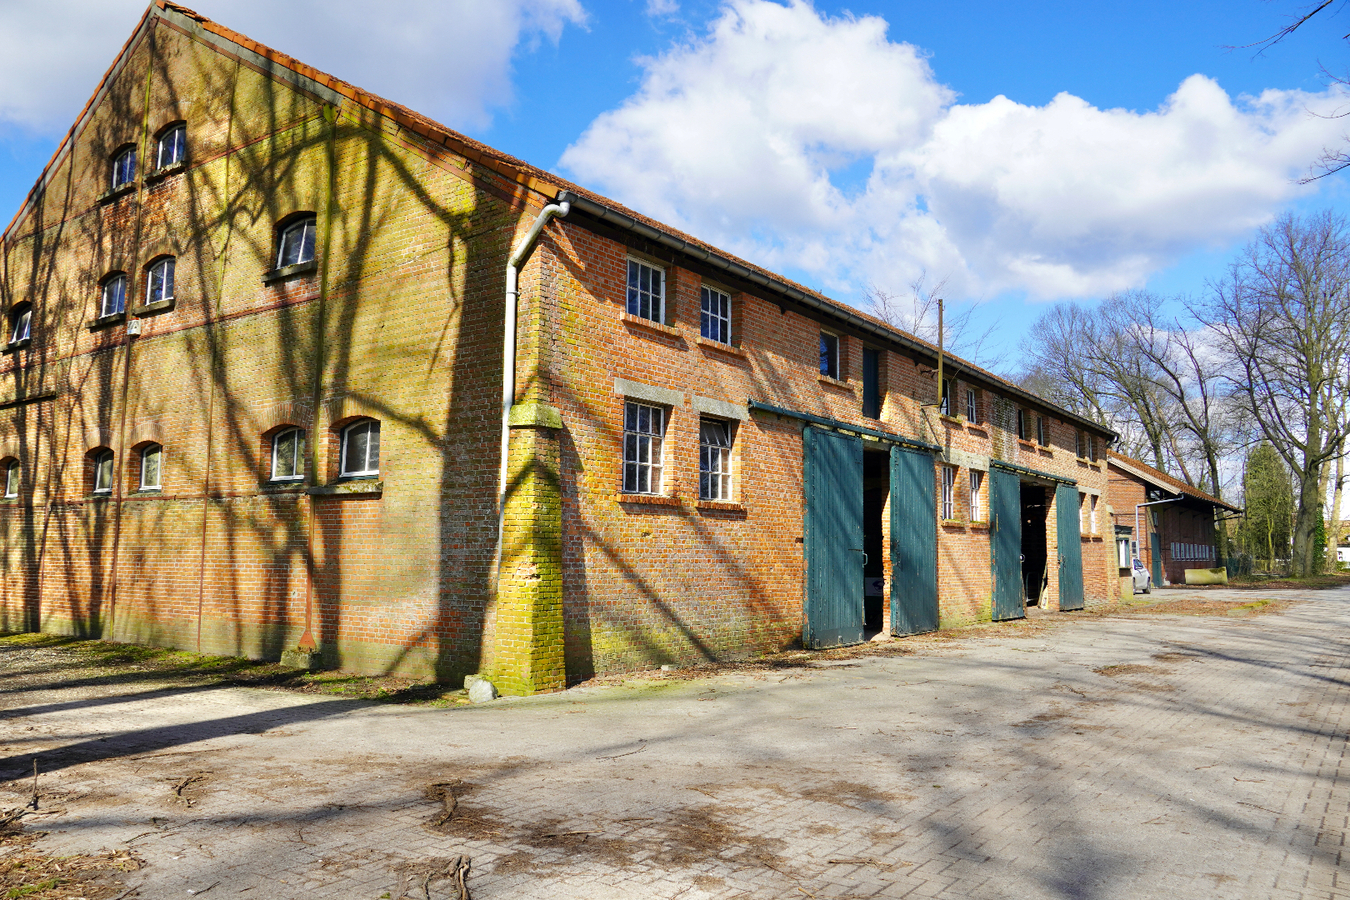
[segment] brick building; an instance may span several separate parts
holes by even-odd
[[[1103,453],[1113,434],[960,359],[945,357],[945,406],[939,408],[936,347],[269,49],[166,0],[155,0],[2,238],[8,340],[0,366],[0,465],[5,471],[0,629],[46,630],[272,659],[298,645],[349,671],[490,675],[506,693],[551,689],[598,672],[853,642],[881,628],[902,634],[1108,599],[1116,588]]]
[[[1134,555],[1142,561],[1152,574],[1153,584],[1184,583],[1186,568],[1215,568],[1225,565],[1216,552],[1216,529],[1218,521],[1227,514],[1241,514],[1240,508],[1214,497],[1138,460],[1113,451],[1107,451],[1109,482],[1108,501],[1113,509],[1115,526],[1129,530]]]

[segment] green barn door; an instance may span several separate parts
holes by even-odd
[[[1151,541],[1152,573],[1154,587],[1159,587],[1163,584],[1162,569],[1162,546],[1159,534],[1156,531],[1150,534]]]
[[[1056,489],[1057,540],[1059,551],[1059,607],[1061,611],[1083,610],[1084,606],[1084,594],[1082,553],[1080,531],[1079,495],[1075,487],[1061,484]]]
[[[990,470],[991,552],[993,575],[992,617],[995,621],[1023,618],[1025,613],[1021,552],[1021,493],[1020,480],[1015,473],[991,466]]]
[[[936,631],[939,620],[936,557],[937,551],[935,477],[934,459],[930,453],[912,451],[893,445],[890,456],[892,589],[891,594],[891,631],[897,635]]]
[[[864,614],[863,489],[863,448],[861,440],[807,427],[804,434],[806,497],[806,534],[807,592],[805,612],[804,645],[811,649],[860,643],[863,638]]]

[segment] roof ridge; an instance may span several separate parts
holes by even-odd
[[[723,250],[699,238],[637,212],[613,200],[456,131],[416,111],[315,68],[281,51],[275,50],[172,0],[152,0],[135,32],[112,65],[117,66],[148,17],[155,11],[171,12],[190,19],[207,32],[235,44],[320,85],[452,151],[486,167],[508,179],[552,200],[566,190],[707,252],[733,262],[753,272],[793,288],[846,315],[856,316],[896,336],[900,341],[916,344],[957,363],[963,369],[994,385],[1000,385],[1035,399],[1047,409],[1086,423],[1093,421],[1018,386],[1012,381],[944,349],[873,314],[836,299],[757,264]],[[109,78],[107,73],[81,114],[82,118]],[[45,167],[34,192],[42,185],[48,172]],[[1110,435],[1110,428],[1093,422]],[[8,227],[0,240],[8,238]],[[19,213],[30,205],[26,200]]]
[[[1178,492],[1187,494],[1227,508],[1237,512],[1242,512],[1241,508],[1201,490],[1153,466],[1115,450],[1107,448],[1108,462],[1112,458],[1130,465],[1145,470],[1144,474],[1151,474],[1155,476],[1162,486],[1172,488]]]

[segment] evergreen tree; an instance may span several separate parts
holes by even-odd
[[[1243,478],[1245,517],[1239,529],[1239,541],[1244,551],[1256,559],[1265,560],[1267,571],[1273,569],[1276,560],[1289,558],[1295,507],[1292,480],[1286,465],[1274,447],[1267,441],[1263,441],[1247,456]]]

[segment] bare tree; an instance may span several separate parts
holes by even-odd
[[[926,274],[922,274],[911,284],[908,296],[893,294],[871,284],[863,293],[873,315],[890,325],[935,345],[939,343],[938,326],[938,312],[939,300],[946,285],[945,278],[928,287]],[[990,354],[989,347],[992,336],[1000,329],[1001,321],[995,321],[980,332],[974,321],[975,305],[970,303],[955,305],[947,303],[943,320],[943,345],[947,351],[987,369],[1000,367],[1004,360],[1002,354]]]
[[[1321,522],[1324,497],[1321,489],[1323,469],[1334,458],[1350,430],[1345,413],[1350,380],[1350,225],[1340,215],[1325,211],[1305,219],[1288,214],[1264,230],[1244,250],[1198,312],[1219,339],[1225,359],[1224,377],[1262,429],[1262,433],[1293,471],[1299,494],[1293,541],[1292,571],[1303,577],[1313,572],[1316,558],[1315,535]]]

